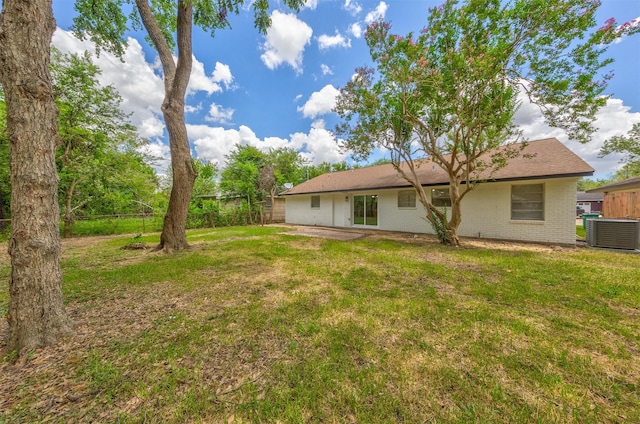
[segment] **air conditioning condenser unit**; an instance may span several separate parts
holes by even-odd
[[[625,219],[587,219],[587,245],[595,247],[634,250],[638,249],[640,229],[640,221]]]

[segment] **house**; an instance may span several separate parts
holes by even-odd
[[[640,220],[640,177],[636,177],[610,184],[586,191],[589,193],[604,193],[602,215],[606,218],[611,218],[634,219]]]
[[[603,206],[604,194],[600,192],[596,193],[581,191],[577,192],[576,215],[580,215],[584,213],[590,214],[591,213],[601,213]]]
[[[462,223],[459,228],[459,236],[574,245],[576,241],[575,226],[575,209],[578,178],[594,174],[594,169],[554,138],[529,142],[521,156],[511,160],[508,165],[490,175],[479,175],[486,181],[476,186],[462,201]],[[425,210],[416,197],[415,191],[389,163],[370,167],[324,174],[292,188],[282,194],[286,199],[286,223],[349,228],[364,228],[419,233],[434,233],[425,216]],[[447,174],[437,165],[425,158],[418,169],[418,176],[433,204],[444,209],[450,204]]]

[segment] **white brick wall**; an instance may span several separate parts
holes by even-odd
[[[285,198],[285,222],[297,224],[308,225],[333,226],[333,195],[329,194],[320,195],[320,208],[311,208],[311,195],[289,196]]]
[[[575,244],[575,210],[577,177],[529,181],[488,183],[480,184],[463,199],[462,206],[462,223],[459,229],[459,234],[464,237],[473,237],[541,242],[563,244]],[[350,212],[354,194],[347,193],[321,194],[320,209],[311,209],[311,195],[286,196],[286,222],[296,224],[347,227],[351,225]],[[425,217],[425,210],[418,200],[415,208],[397,208],[397,189],[354,193],[358,195],[378,194],[378,226],[367,228],[420,233],[434,233]],[[544,221],[511,221],[511,185],[524,183],[544,184],[545,217]],[[349,196],[349,202],[345,202],[345,196]],[[427,186],[426,190],[429,194],[431,188]]]

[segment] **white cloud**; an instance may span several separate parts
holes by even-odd
[[[312,10],[315,10],[317,6],[318,2],[318,0],[306,0],[305,4],[303,6],[304,8],[308,8]]]
[[[291,145],[299,151],[301,156],[309,160],[312,164],[317,165],[323,162],[328,162],[333,163],[340,162],[346,159],[347,155],[342,152],[332,132],[319,128],[311,128],[309,134],[297,133],[291,135]]]
[[[333,75],[333,71],[332,70],[329,66],[325,64],[321,64],[321,68],[323,76],[324,75]]]
[[[640,112],[630,112],[630,107],[624,105],[621,99],[609,99],[606,105],[598,112],[595,127],[599,129],[593,134],[591,143],[583,144],[569,139],[563,130],[550,127],[546,124],[538,107],[529,103],[526,97],[521,95],[522,105],[514,117],[514,121],[523,131],[523,137],[532,140],[554,137],[558,139],[595,169],[594,178],[605,178],[620,168],[620,155],[609,155],[603,158],[598,157],[601,149],[605,141],[614,136],[626,134],[636,122],[640,122]]]
[[[306,103],[302,106],[297,108],[298,111],[302,112],[304,117],[313,118],[331,112],[335,106],[336,98],[339,94],[339,91],[330,84],[324,87],[318,92],[314,92]]]
[[[360,23],[355,23],[350,26],[349,31],[354,37],[359,38],[361,37],[363,32],[362,27]]]
[[[323,162],[337,162],[345,160],[347,155],[341,152],[333,134],[323,128],[324,124],[322,120],[317,120],[308,134],[300,132],[291,135],[289,140],[277,137],[267,137],[260,139],[248,126],[240,126],[238,130],[234,129],[225,129],[221,127],[212,127],[205,125],[187,125],[188,132],[194,146],[196,154],[199,159],[206,160],[218,165],[222,169],[225,165],[225,156],[234,150],[237,144],[254,146],[265,153],[270,149],[289,147],[297,151],[312,163],[317,165]]]
[[[345,0],[344,6],[344,9],[355,15],[359,14],[362,10],[362,8],[358,3],[351,0]]]
[[[214,103],[212,103],[209,110],[208,115],[204,118],[206,121],[223,124],[227,124],[231,121],[233,114],[235,111],[234,109],[226,108],[220,106]]]
[[[336,30],[336,35],[332,36],[326,35],[324,34],[318,37],[318,45],[321,50],[326,49],[333,47],[351,47],[351,41],[345,38]]]
[[[385,18],[386,12],[388,8],[388,5],[383,1],[381,1],[375,9],[367,14],[365,18],[365,23],[369,24],[375,21],[380,20]]]
[[[261,56],[263,63],[270,69],[274,69],[284,63],[288,64],[298,73],[302,73],[302,67],[303,53],[306,45],[309,44],[313,31],[306,23],[300,20],[293,14],[285,14],[276,10],[271,14],[272,25],[267,31],[266,40],[263,46],[264,52]]]
[[[217,82],[222,82],[226,88],[230,88],[234,79],[229,66],[225,64],[219,63],[221,62],[216,62],[215,68],[212,74],[213,80]]]
[[[187,90],[187,95],[193,94],[199,91],[203,91],[210,95],[214,93],[222,91],[223,89],[220,83],[224,84],[225,88],[230,88],[233,81],[233,77],[229,66],[216,61],[215,69],[212,72],[210,77],[206,75],[203,62],[198,61],[193,55],[193,61],[189,84]]]
[[[189,105],[185,105],[185,113],[196,113],[202,110],[202,103],[199,103],[195,106]]]
[[[311,126],[312,128],[321,129],[325,129],[325,124],[326,124],[324,120],[320,118],[312,122]]]
[[[161,137],[164,132],[164,122],[154,115],[146,118],[141,121],[136,127],[138,132],[141,136],[146,138],[155,137]]]
[[[101,69],[102,73],[98,78],[101,86],[113,85],[123,98],[121,109],[126,112],[132,114],[130,119],[132,124],[137,127],[140,135],[149,138],[163,135],[164,125],[160,119],[161,115],[160,109],[164,96],[164,88],[162,77],[154,71],[154,66],[146,61],[141,45],[134,38],[128,38],[128,44],[123,57],[124,62],[104,50],[99,57],[95,57],[95,45],[89,41],[80,41],[70,32],[57,28],[52,41],[53,45],[64,53],[81,53],[88,50],[92,55],[94,63]]]
[[[155,170],[157,174],[162,175],[169,169],[171,161],[170,160],[170,155],[169,146],[165,144],[161,141],[156,139],[145,145],[139,148],[140,152],[147,157],[151,158],[151,165]]]
[[[213,80],[213,78],[206,75],[203,63],[197,60],[194,55],[192,66],[191,73],[187,90],[187,95],[193,94],[199,91],[203,91],[210,95],[216,92],[222,91],[222,89],[218,83]]]

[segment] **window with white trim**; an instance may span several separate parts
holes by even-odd
[[[313,195],[315,196],[311,196],[311,208],[314,209],[319,209],[320,207],[320,196],[318,195]]]
[[[521,184],[519,185],[512,185],[511,192],[511,220],[529,220],[544,221],[544,184]]]
[[[398,195],[397,204],[398,208],[416,208],[416,194],[415,190],[399,190]]]
[[[448,188],[443,189],[432,189],[431,191],[432,205],[438,207],[450,207],[451,205],[450,193]]]

